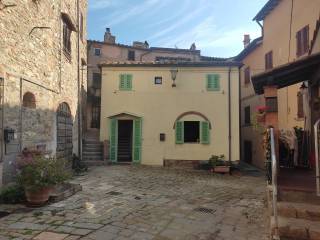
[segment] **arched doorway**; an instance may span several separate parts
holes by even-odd
[[[72,139],[73,121],[70,109],[68,104],[64,102],[59,105],[59,106],[57,110],[57,147],[56,154],[57,158],[63,158],[67,160],[71,160],[72,159],[73,147]]]

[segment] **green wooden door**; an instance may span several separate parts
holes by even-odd
[[[110,135],[109,133],[110,139],[110,152],[109,150],[110,159],[112,163],[116,163],[117,161],[118,143],[118,120],[116,119],[111,119],[110,122]]]
[[[141,156],[142,138],[142,119],[137,119],[133,121],[134,125],[133,140],[133,163],[140,163],[141,161]]]

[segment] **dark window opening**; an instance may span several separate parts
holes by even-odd
[[[244,113],[245,111],[244,117],[245,117],[244,121],[245,125],[250,125],[251,123],[251,111],[250,106],[248,106],[244,108]]]
[[[100,114],[101,108],[100,104],[96,103],[93,103],[92,108],[92,115],[91,124],[91,128],[100,128]]]
[[[93,78],[92,87],[96,89],[101,89],[101,74],[99,73],[93,73]]]
[[[278,106],[277,97],[270,97],[266,98],[266,112],[278,112]]]
[[[65,21],[63,21],[63,48],[65,53],[69,56],[71,56],[71,32],[72,32],[71,28],[67,22]]]
[[[135,51],[129,50],[128,53],[128,60],[131,61],[135,61]]]
[[[252,142],[250,141],[245,140],[244,143],[244,161],[251,164],[252,162]]]
[[[161,85],[162,83],[162,77],[155,77],[155,84],[157,85]]]
[[[251,79],[250,69],[248,66],[244,71],[244,81],[245,85],[250,84],[250,77]]]
[[[33,108],[36,108],[36,102],[34,94],[30,92],[26,92],[23,96],[23,107],[35,109]]]
[[[297,32],[296,36],[297,50],[297,55],[298,57],[303,55],[308,52],[309,48],[309,26],[305,26],[305,27],[301,29],[301,30]]]
[[[101,54],[101,49],[99,48],[95,48],[94,51],[95,56],[100,56]]]
[[[83,19],[83,15],[84,14],[80,13],[80,37],[83,42],[84,32],[84,28],[83,23],[84,23]]]
[[[273,52],[271,51],[265,54],[265,68],[266,70],[274,68],[273,67]]]
[[[300,91],[297,95],[297,117],[300,118],[304,118],[305,116],[303,106],[303,94],[301,94]]]
[[[184,124],[184,142],[187,143],[199,143],[200,141],[200,122],[198,121],[185,121]]]

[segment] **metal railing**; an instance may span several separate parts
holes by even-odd
[[[278,219],[277,202],[278,192],[277,179],[278,171],[276,154],[275,141],[274,130],[273,128],[269,128],[270,144],[271,165],[272,173],[272,204],[274,220],[274,228],[273,239],[281,239],[279,238],[278,225]]]
[[[319,155],[319,136],[320,118],[319,121],[318,119],[314,125],[314,131],[315,153],[316,171],[316,179],[317,195],[320,196],[320,172]]]

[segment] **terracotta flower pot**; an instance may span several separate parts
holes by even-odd
[[[230,173],[230,166],[218,166],[214,167],[214,172],[217,173]]]
[[[51,193],[52,189],[52,187],[45,187],[36,191],[26,190],[25,189],[26,198],[29,205],[34,206],[42,206],[48,201],[50,193]]]

